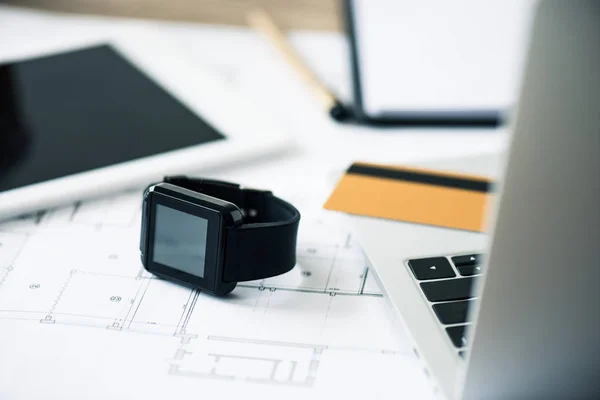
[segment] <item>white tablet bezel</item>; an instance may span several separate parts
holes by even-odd
[[[0,63],[19,60],[108,43],[127,59],[225,136],[225,139],[147,157],[11,190],[0,193],[0,219],[61,205],[70,202],[108,194],[128,188],[137,187],[162,179],[164,175],[192,173],[222,165],[233,165],[245,158],[265,155],[290,145],[290,139],[269,115],[239,93],[235,93],[219,79],[198,66],[189,63],[148,30],[130,29],[118,34],[66,39],[34,41],[11,51],[0,51]]]

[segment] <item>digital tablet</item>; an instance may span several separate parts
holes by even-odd
[[[346,26],[349,37],[354,110],[357,117],[364,122],[376,124],[449,126],[496,126],[505,122],[516,98],[528,28],[529,5],[525,2],[511,1],[494,3],[470,1],[446,2],[438,1],[345,0]]]
[[[12,52],[0,51],[0,219],[99,195],[106,195],[125,188],[139,187],[171,174],[192,173],[223,164],[234,165],[248,157],[257,156],[278,150],[289,143],[283,131],[268,116],[201,68],[188,64],[154,37],[146,34],[130,34],[90,43],[39,42],[29,48],[25,45]]]

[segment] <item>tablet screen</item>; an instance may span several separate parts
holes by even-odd
[[[103,45],[39,58],[0,65],[0,192],[78,173],[208,142],[224,139],[223,135],[107,45]]]

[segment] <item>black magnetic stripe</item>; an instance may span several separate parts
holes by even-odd
[[[491,182],[483,180],[459,178],[412,171],[389,169],[378,167],[353,164],[346,173],[361,175],[419,183],[480,192],[490,192],[493,188]]]

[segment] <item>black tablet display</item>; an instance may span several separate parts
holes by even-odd
[[[33,59],[0,65],[0,192],[9,190],[107,166],[204,143],[225,139],[224,135],[216,130],[108,45],[102,45]]]

